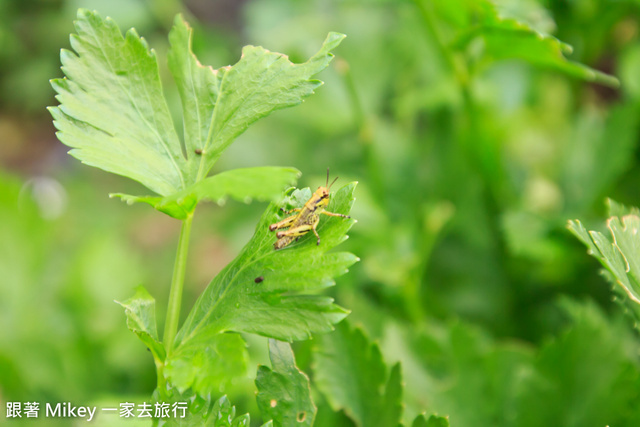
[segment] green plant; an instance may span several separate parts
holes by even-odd
[[[242,333],[251,333],[288,341],[309,338],[312,333],[329,331],[348,312],[314,291],[329,286],[358,259],[349,253],[327,252],[342,241],[354,221],[327,220],[318,228],[324,239],[320,247],[305,239],[288,250],[274,252],[268,226],[280,217],[281,202],[271,202],[245,249],[208,285],[178,332],[189,239],[195,207],[203,200],[221,201],[229,196],[243,201],[277,199],[286,185],[294,182],[300,173],[293,168],[269,167],[238,169],[207,176],[222,152],[253,122],[275,110],[298,104],[322,83],[309,78],[326,67],[332,57],[330,51],[345,37],[331,32],[319,52],[303,64],[293,64],[283,55],[247,45],[238,64],[216,70],[201,65],[190,50],[191,28],[178,16],[170,35],[169,67],[180,92],[182,102],[184,142],[178,137],[164,96],[155,55],[133,29],[123,37],[114,21],[80,9],[76,23],[77,34],[71,36],[73,52],[63,50],[61,56],[65,78],[51,81],[61,105],[50,108],[60,141],[73,148],[70,154],[88,164],[138,181],[159,196],[136,196],[114,194],[129,203],[144,202],[182,222],[162,341],[157,331],[154,300],[142,286],[132,298],[120,303],[126,310],[128,327],[139,336],[152,353],[157,370],[156,400],[167,401],[186,397],[207,401],[221,386],[246,372],[247,355]],[[348,213],[353,202],[354,183],[339,189],[329,205],[334,211]],[[193,426],[210,416],[209,406],[190,405]],[[283,202],[298,208],[307,193],[296,190]],[[230,411],[224,401],[216,402],[218,409]],[[261,383],[267,389],[271,382],[265,378]],[[232,421],[236,426],[249,421]]]

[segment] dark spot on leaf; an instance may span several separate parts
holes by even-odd
[[[261,283],[264,279],[263,275],[258,277],[257,276],[254,280],[255,283]]]

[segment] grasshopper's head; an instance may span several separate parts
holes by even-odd
[[[330,189],[333,184],[337,181],[338,177],[333,180],[331,184],[328,183],[329,177],[329,169],[327,169],[327,178],[326,185],[318,187],[314,194],[315,199],[317,200],[316,205],[319,207],[325,207],[328,205],[330,197]]]

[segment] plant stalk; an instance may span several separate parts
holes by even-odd
[[[167,356],[171,354],[179,322],[184,281],[192,220],[192,215],[189,215],[183,222],[180,234],[178,246],[174,267],[171,285],[166,317],[163,341]]]

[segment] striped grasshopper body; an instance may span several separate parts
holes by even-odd
[[[317,231],[317,226],[320,219],[320,214],[337,217],[350,218],[350,216],[326,211],[325,209],[329,202],[330,196],[329,190],[338,177],[328,186],[329,170],[327,170],[327,185],[319,187],[305,204],[302,208],[294,209],[286,213],[296,212],[296,214],[288,217],[279,222],[269,225],[269,231],[285,229],[276,233],[277,240],[274,245],[275,250],[282,249],[310,231],[313,231],[317,239],[317,245],[320,245],[320,237]]]

